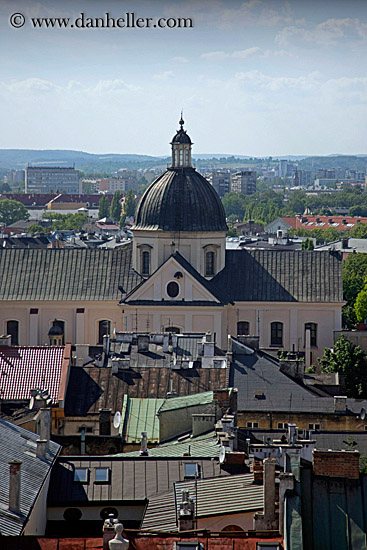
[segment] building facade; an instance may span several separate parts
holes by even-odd
[[[56,323],[63,329],[64,342],[83,344],[102,343],[103,335],[114,331],[179,332],[211,332],[221,349],[227,349],[228,334],[237,335],[253,334],[259,337],[261,347],[273,350],[303,350],[306,326],[312,326],[314,357],[322,355],[324,347],[333,345],[333,331],[341,329],[342,285],[341,258],[338,254],[267,250],[226,250],[225,236],[227,228],[223,206],[212,185],[191,166],[191,141],[180,120],[180,128],[172,140],[172,165],[147,188],[136,210],[132,248],[110,250],[17,250],[5,249],[0,251],[0,331],[11,334],[14,342],[33,345],[46,344],[51,327]]]
[[[250,195],[256,192],[256,179],[257,175],[256,171],[248,170],[241,170],[232,174],[231,179],[231,192],[241,193],[245,195]]]
[[[58,191],[64,193],[79,193],[79,172],[71,167],[32,167],[28,166],[26,170],[25,177],[25,189],[26,193],[45,193]]]

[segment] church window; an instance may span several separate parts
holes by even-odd
[[[145,276],[149,275],[150,273],[150,252],[148,251],[143,251],[142,254],[142,275]]]
[[[179,162],[180,166],[184,165],[183,164],[183,151],[184,150],[180,149],[179,154],[180,161]]]
[[[238,321],[237,324],[237,334],[238,336],[245,335],[249,335],[249,322],[245,321]]]
[[[271,325],[271,345],[274,346],[283,346],[283,323],[279,322],[272,322]]]
[[[209,251],[205,253],[205,276],[214,276],[215,272],[215,254],[213,251]]]
[[[98,324],[98,345],[102,345],[103,343],[103,338],[105,335],[109,335],[111,330],[111,322],[108,320],[100,320]]]
[[[172,281],[168,283],[167,288],[166,290],[169,297],[171,298],[175,298],[178,296],[179,292],[179,286],[177,282],[173,281]]]
[[[309,329],[310,331],[310,343],[311,347],[317,347],[317,324],[315,323],[306,323],[305,326],[304,345],[305,347],[306,345],[306,330]]]
[[[6,324],[6,335],[10,335],[11,337],[11,345],[19,345],[19,322],[15,320],[8,320]]]

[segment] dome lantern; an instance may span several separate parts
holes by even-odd
[[[181,111],[181,117],[179,122],[180,128],[176,134],[173,138],[171,142],[172,150],[172,168],[182,168],[191,167],[191,149],[192,143],[190,138],[186,132],[183,127],[184,123],[183,117]]]

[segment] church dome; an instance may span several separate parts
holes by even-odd
[[[151,184],[142,197],[135,214],[135,229],[145,229],[171,231],[201,231],[206,232],[227,230],[224,208],[216,192],[208,181],[192,167],[171,167]]]
[[[186,131],[181,128],[181,129],[177,131],[171,142],[171,144],[176,143],[180,143],[193,145],[190,138]]]

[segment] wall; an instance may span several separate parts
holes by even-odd
[[[209,403],[204,405],[199,405],[166,411],[159,414],[159,428],[160,436],[159,434],[160,443],[177,436],[191,431],[192,425],[192,419],[191,415],[197,413],[209,413],[214,412],[215,404],[213,403]]]
[[[41,490],[32,509],[30,514],[29,519],[24,529],[24,535],[44,535],[46,530],[47,516],[47,497],[49,485],[50,477],[50,471],[49,474],[45,481]],[[28,490],[24,485],[22,490]]]
[[[313,413],[312,411],[300,413],[276,412],[264,412],[240,411],[238,414],[238,427],[243,428],[247,428],[247,422],[258,422],[258,429],[278,429],[278,422],[287,423],[295,423],[299,429],[309,430],[309,424],[320,424],[320,430],[339,431],[359,431],[364,432],[367,425],[367,418],[363,423],[359,416],[331,414]]]
[[[245,513],[229,514],[220,516],[216,516],[205,518],[199,518],[197,521],[197,528],[210,530],[218,532],[229,526],[234,525],[238,526],[245,531],[252,530],[254,522],[254,514],[256,511],[260,511],[263,509],[260,509]]]

